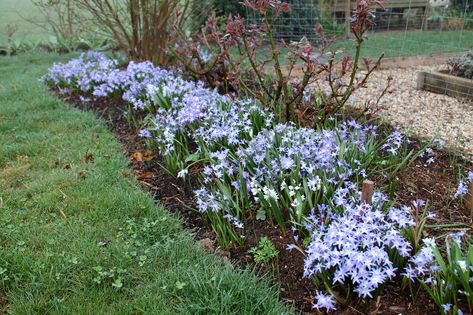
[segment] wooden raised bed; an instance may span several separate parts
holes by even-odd
[[[377,5],[374,7],[386,9],[397,8],[407,9],[411,8],[420,8],[425,9],[429,4],[429,0],[389,0],[381,2],[383,3],[382,7]],[[336,12],[344,12],[347,5],[347,0],[334,0],[333,10]],[[352,11],[355,7],[356,1],[350,0],[350,7]]]
[[[473,99],[473,80],[438,72],[419,72],[417,79],[417,88],[441,94],[445,94],[456,97],[466,98]]]

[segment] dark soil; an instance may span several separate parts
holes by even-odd
[[[281,296],[288,304],[293,305],[304,314],[319,314],[312,307],[315,294],[315,288],[311,280],[302,278],[304,257],[298,250],[287,251],[286,246],[295,242],[290,232],[284,234],[277,228],[266,222],[257,221],[245,222],[245,245],[227,252],[220,249],[215,245],[215,237],[210,227],[200,214],[193,210],[193,200],[192,191],[199,187],[197,179],[198,170],[191,170],[188,175],[189,179],[185,182],[170,175],[159,166],[160,157],[149,151],[144,142],[128,124],[123,115],[125,104],[119,100],[100,100],[84,104],[75,96],[59,96],[81,110],[90,110],[108,122],[110,128],[122,144],[124,153],[129,159],[135,175],[156,201],[162,204],[170,211],[180,216],[186,228],[192,230],[197,241],[207,250],[228,259],[236,266],[255,265],[248,249],[256,245],[261,236],[267,236],[279,250],[279,260],[277,268],[269,268],[265,270],[260,266],[255,266],[261,274],[271,274],[280,285]],[[377,181],[378,186],[387,187],[392,181],[396,182],[396,197],[401,204],[408,204],[417,198],[429,201],[429,210],[438,215],[434,222],[428,222],[433,225],[441,224],[464,223],[462,227],[444,228],[440,230],[427,229],[429,235],[439,235],[450,232],[472,228],[472,217],[467,215],[467,208],[457,201],[452,201],[450,197],[456,190],[459,167],[472,169],[470,164],[448,152],[434,151],[435,163],[429,165],[423,162],[425,158],[416,161],[390,181],[383,179]],[[398,283],[388,283],[383,294],[373,301],[365,303],[355,301],[343,310],[339,310],[337,314],[438,314],[437,308],[427,295],[421,291],[414,305],[408,289],[401,291]]]

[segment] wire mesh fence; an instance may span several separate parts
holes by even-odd
[[[473,6],[467,0],[460,6],[453,7],[448,0],[386,0],[382,7],[374,7],[373,11],[376,17],[376,24],[371,27],[366,44],[367,56],[372,57],[382,52],[389,57],[395,57],[456,52],[461,52],[473,49]],[[337,36],[337,46],[350,50],[351,46],[348,23],[355,5],[354,1],[348,2],[344,0],[333,0],[329,3],[307,0],[293,0],[291,4],[291,12],[283,15],[277,19],[274,25],[274,33],[276,38],[284,42],[297,41],[304,37],[315,42],[317,38],[315,27],[319,22],[327,34]],[[246,10],[246,24],[261,23],[260,18],[250,10]]]
[[[382,53],[396,63],[399,57],[419,57],[427,59],[434,55],[444,62],[449,58],[461,55],[468,51],[473,50],[473,0],[385,0],[382,7],[378,6],[373,7],[376,24],[370,28],[362,53],[365,58],[377,59]],[[275,36],[278,40],[287,44],[292,41],[298,41],[305,37],[313,42],[317,41],[315,28],[318,23],[322,25],[326,34],[333,35],[336,39],[332,46],[346,54],[354,55],[355,47],[355,42],[350,36],[350,21],[355,5],[355,1],[337,0],[324,0],[317,1],[307,0],[292,0],[290,13],[281,16],[275,20],[274,29]],[[473,98],[473,90],[470,85],[464,83],[447,76],[442,75],[426,81],[417,87],[440,93],[457,96]],[[246,24],[261,23],[253,12],[247,9]],[[473,57],[470,65],[473,72]]]

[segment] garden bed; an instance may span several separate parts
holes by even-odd
[[[315,128],[305,128],[276,116],[266,107],[253,99],[239,99],[205,87],[203,83],[185,80],[182,76],[154,66],[149,62],[123,64],[100,53],[90,52],[65,64],[55,64],[43,79],[59,96],[83,109],[90,109],[111,121],[111,127],[123,142],[135,167],[134,173],[155,198],[186,219],[186,226],[193,229],[202,247],[231,261],[237,266],[253,266],[261,273],[271,275],[286,301],[303,311],[338,308],[339,313],[368,312],[376,311],[422,313],[454,307],[453,312],[473,305],[473,293],[468,282],[453,282],[451,287],[442,288],[453,269],[469,278],[469,266],[473,266],[471,242],[471,217],[465,215],[466,186],[473,182],[470,164],[443,150],[441,141],[421,144],[388,125],[373,124],[373,120],[351,120],[352,113],[334,114],[320,121]],[[377,184],[377,188],[368,199],[365,194],[366,178]],[[455,258],[446,269],[442,251]],[[452,291],[440,299],[431,290]],[[461,247],[464,239],[467,245],[468,255]],[[442,280],[432,282],[432,276]],[[465,296],[457,298],[456,291]]]
[[[245,245],[229,251],[221,250],[216,243],[215,235],[210,227],[198,212],[191,208],[195,208],[193,190],[199,188],[197,175],[201,170],[197,168],[190,170],[188,182],[170,175],[157,165],[162,164],[162,158],[149,151],[143,140],[129,125],[123,115],[125,104],[121,101],[101,100],[86,104],[81,101],[79,96],[59,96],[80,109],[91,110],[101,117],[109,120],[110,127],[124,147],[124,152],[129,158],[135,174],[142,184],[157,201],[165,205],[167,209],[183,217],[185,227],[195,231],[196,238],[206,250],[228,259],[237,267],[254,266],[253,257],[247,251],[255,246],[262,235],[268,237],[279,251],[278,271],[272,271],[259,267],[259,272],[264,273],[270,272],[281,286],[281,295],[287,303],[292,304],[305,313],[319,313],[312,308],[316,291],[312,281],[303,277],[304,256],[295,250],[290,252],[286,249],[288,245],[294,243],[291,233],[284,234],[276,227],[265,221],[255,221],[245,222]],[[456,189],[458,167],[471,167],[469,163],[460,159],[450,152],[433,151],[434,164],[428,164],[422,160],[418,160],[391,180],[380,178],[375,179],[377,186],[386,189],[392,181],[397,187],[397,198],[402,203],[409,203],[418,197],[429,201],[429,210],[438,215],[433,225],[449,224],[453,222],[460,222],[465,224],[442,229],[428,229],[429,236],[464,230],[472,222],[471,217],[466,216],[467,210],[458,202],[452,201],[448,193]],[[389,283],[381,296],[369,303],[353,303],[340,314],[378,313],[389,314],[407,313],[412,314],[437,313],[436,305],[422,291],[414,305],[408,289],[402,292],[396,283]],[[421,142],[414,141],[411,146],[418,147]]]
[[[473,80],[468,79],[456,76],[441,72],[425,72],[423,71],[418,73],[417,84],[417,88],[429,91],[440,94],[445,94],[456,97],[463,98],[473,99]]]

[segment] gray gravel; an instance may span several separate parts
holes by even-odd
[[[430,139],[435,136],[446,141],[448,146],[460,149],[469,159],[473,160],[473,102],[416,89],[417,71],[440,70],[439,66],[433,67],[423,67],[382,70],[374,73],[370,79],[367,88],[357,91],[354,100],[358,104],[368,99],[376,98],[380,91],[384,90],[387,76],[393,76],[392,86],[380,103],[383,108],[378,114],[381,118],[401,127],[405,132],[414,134],[425,139]]]

